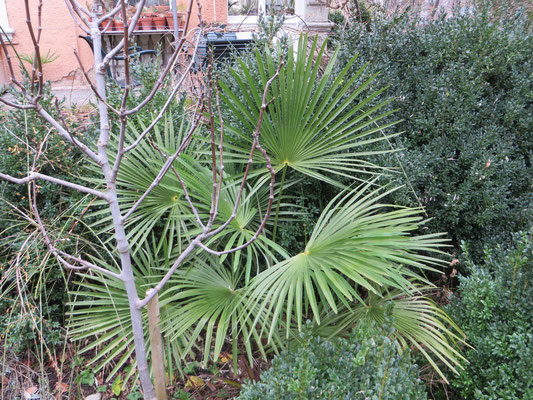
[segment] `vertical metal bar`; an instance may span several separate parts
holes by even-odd
[[[174,32],[174,42],[177,43],[179,39],[179,28],[177,14],[177,7],[176,0],[172,0],[172,12],[173,16]]]

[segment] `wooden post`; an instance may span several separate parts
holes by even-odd
[[[149,335],[151,347],[152,368],[153,372],[155,390],[158,400],[167,400],[166,387],[166,377],[164,364],[162,338],[159,323],[160,319],[159,314],[159,310],[158,295],[156,294],[147,304],[148,317],[149,323]],[[148,295],[153,289],[149,289],[146,293]]]

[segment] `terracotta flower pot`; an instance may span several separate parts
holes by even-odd
[[[164,17],[153,17],[153,24],[155,29],[158,30],[165,30],[166,28],[166,18]]]
[[[123,31],[124,27],[124,25],[123,21],[114,20],[114,31]]]
[[[171,15],[167,15],[165,16],[166,20],[166,23],[169,29],[172,30],[173,30],[174,24],[173,20],[173,16]]]
[[[180,29],[184,29],[185,23],[185,13],[181,13],[177,12],[178,28]],[[174,26],[173,17],[172,13],[168,13],[165,15],[167,24],[169,28],[169,29],[173,30]]]
[[[100,31],[104,31],[105,30],[106,32],[113,31],[114,29],[114,21],[110,19],[108,20],[106,20],[100,23],[99,26]]]
[[[153,17],[149,16],[151,17],[146,17],[140,18],[138,24],[141,30],[145,31],[152,30],[153,28]]]

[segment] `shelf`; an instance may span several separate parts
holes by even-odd
[[[169,29],[166,29],[162,30],[134,30],[132,34],[135,35],[170,35],[174,34],[174,31]],[[121,36],[123,35],[123,31],[106,31],[108,32],[103,32],[102,35],[117,36]],[[178,31],[179,33],[183,33],[183,29],[179,29]]]

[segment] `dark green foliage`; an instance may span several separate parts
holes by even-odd
[[[510,248],[500,248],[486,249],[484,262],[477,264],[470,259],[466,250],[466,268],[470,275],[466,277],[461,277],[459,290],[448,310],[453,319],[460,325],[474,349],[466,349],[465,356],[469,361],[458,377],[450,376],[452,386],[465,399],[489,400],[504,399],[508,400],[533,398],[533,246],[531,235],[519,234],[514,237],[515,244]]]
[[[0,339],[6,347],[15,352],[27,349],[36,349],[40,342],[53,346],[59,343],[63,334],[59,324],[63,322],[63,305],[67,300],[63,272],[48,255],[37,228],[33,221],[34,217],[29,207],[31,184],[21,185],[0,181]],[[33,110],[8,109],[1,117],[0,132],[0,163],[2,172],[18,178],[26,176],[32,168],[35,153],[42,148],[42,154],[34,167],[38,172],[62,179],[80,183],[77,176],[83,162],[80,152],[68,144]],[[37,186],[37,203],[43,223],[48,226],[49,221],[60,222],[60,215],[67,212],[83,195],[75,191],[44,181],[38,181]],[[76,115],[80,110],[65,111],[63,102],[55,103],[49,82],[43,87],[42,107],[74,132],[84,141],[89,140],[87,133],[80,125]],[[16,101],[23,102],[22,96],[13,91]],[[57,225],[53,231],[63,229]],[[58,109],[64,109],[60,117]],[[73,226],[71,221],[67,229]]]
[[[418,372],[408,350],[399,355],[399,343],[392,338],[393,330],[389,328],[378,328],[376,324],[364,321],[359,324],[348,339],[338,339],[334,342],[311,336],[308,331],[301,334],[301,342],[297,348],[287,351],[274,358],[271,369],[262,374],[260,381],[244,386],[238,399],[245,400],[267,400],[314,399],[327,400],[351,399],[372,400],[419,400],[424,398],[424,389],[418,377]]]
[[[432,22],[423,22],[408,14],[387,18],[376,13],[368,24],[362,24],[357,20],[350,21],[346,29],[337,31],[336,37],[341,46],[341,68],[355,53],[360,52],[359,63],[371,62],[373,70],[380,71],[377,86],[390,86],[387,95],[397,97],[389,108],[399,110],[390,119],[404,119],[396,128],[404,134],[393,144],[401,150],[398,156],[409,179],[399,173],[398,178],[405,183],[411,182],[418,197],[432,219],[427,226],[432,231],[447,231],[458,250],[460,239],[470,243],[472,256],[478,257],[487,238],[503,240],[508,237],[505,233],[529,228],[533,216],[532,211],[533,195],[531,189],[533,142],[533,62],[533,36],[526,16],[517,11],[497,20],[488,8],[482,6],[476,10],[446,18],[442,17]],[[394,193],[392,201],[397,204],[411,205],[419,203],[408,190]],[[396,156],[380,158],[378,164],[399,165]]]
[[[40,310],[33,308],[34,304],[28,304],[23,307],[20,301],[14,301],[8,298],[0,297],[0,342],[14,354],[20,354],[23,350],[36,349],[43,342],[52,349],[63,341],[63,333],[60,327],[60,323],[55,320],[48,318],[53,311],[57,312],[59,307],[58,305],[45,306],[46,312],[45,316],[41,315]],[[28,311],[28,306],[33,307]]]
[[[43,153],[36,166],[37,172],[72,181],[81,156],[77,149],[73,148],[52,129],[44,121],[34,110],[26,110],[10,109],[0,116],[0,163],[3,173],[19,178],[26,176],[32,166],[34,152],[42,146]],[[17,207],[21,212],[28,213],[29,207],[27,186],[11,184],[5,181],[0,181],[0,233],[0,237],[10,234],[3,231],[15,222],[17,213],[13,207]],[[60,213],[69,207],[82,196],[52,183],[41,181],[38,186],[38,205],[41,213],[41,217],[45,219]],[[56,105],[48,82],[44,88],[41,104],[50,114],[59,119]],[[77,111],[73,109],[71,113],[64,113],[61,117],[70,129],[78,134],[83,140],[87,140],[78,123],[73,117]],[[22,101],[22,97],[14,92],[17,101]],[[63,102],[58,102],[59,109],[63,108]]]

